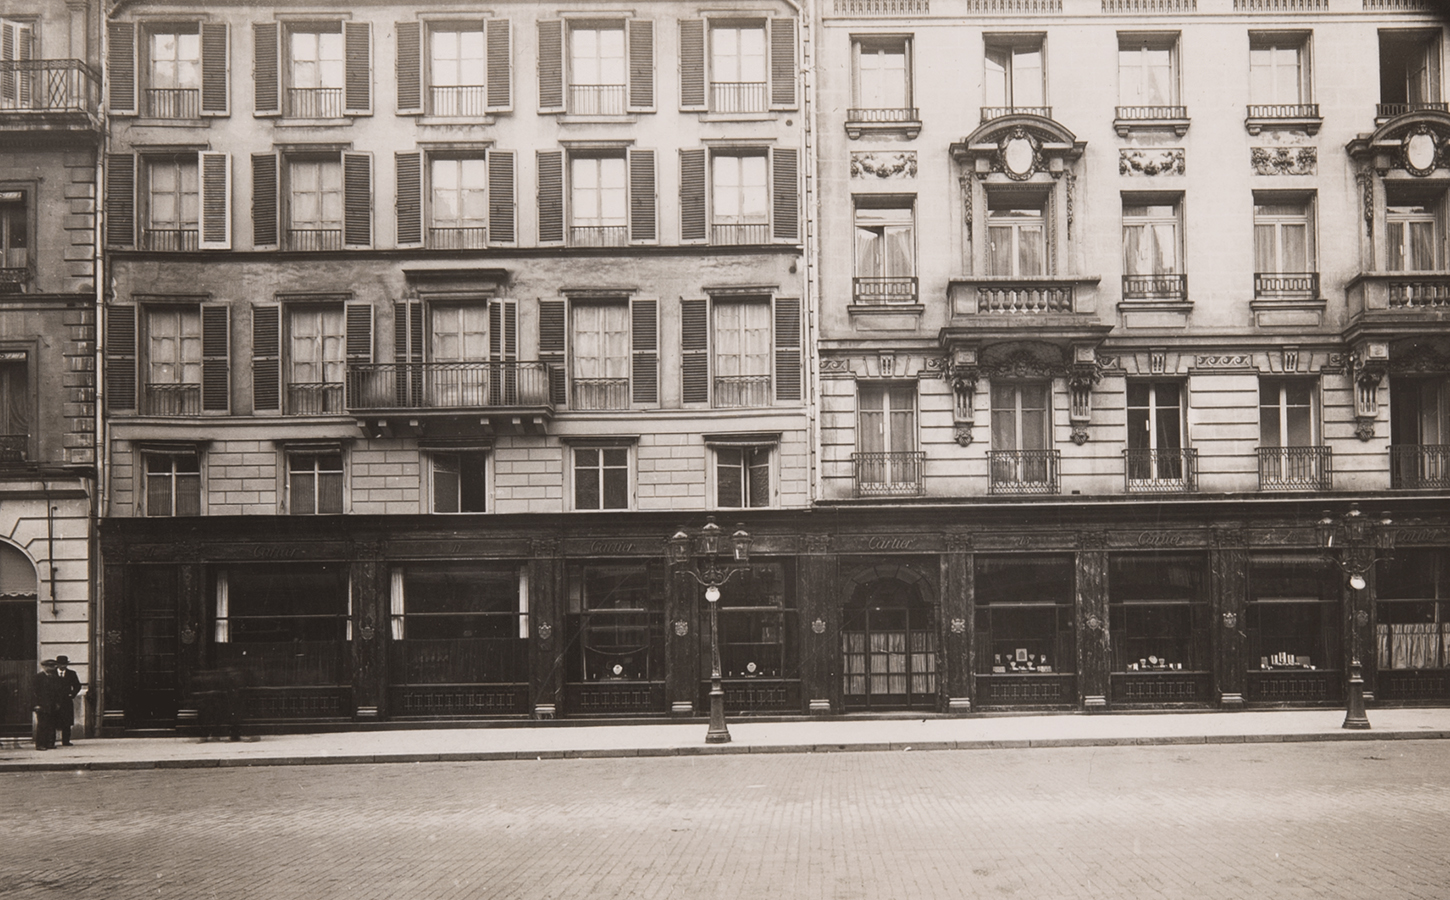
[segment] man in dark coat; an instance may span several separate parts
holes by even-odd
[[[58,695],[55,716],[55,724],[60,732],[62,746],[72,746],[72,730],[74,723],[74,699],[81,691],[81,683],[76,673],[68,667],[68,656],[58,655],[55,660],[58,668],[57,674],[61,682],[63,690]]]
[[[37,750],[49,750],[55,746],[56,729],[55,720],[56,701],[63,689],[63,683],[56,672],[57,660],[47,659],[42,662],[42,670],[32,678],[32,698],[37,721],[35,736],[35,745]]]

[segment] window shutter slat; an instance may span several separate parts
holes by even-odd
[[[681,240],[687,242],[701,242],[707,239],[706,196],[706,149],[685,149],[680,151],[681,169]]]
[[[345,61],[345,112],[349,115],[371,115],[371,22],[344,22]]]
[[[230,154],[202,150],[198,155],[198,162],[200,202],[200,221],[199,248],[204,249],[231,249],[231,223],[229,203],[231,190],[230,175]]]
[[[560,20],[543,20],[538,22],[538,50],[539,108],[541,112],[563,111],[564,106],[563,67],[563,28]]]
[[[565,369],[566,323],[566,306],[563,300],[540,300],[539,305],[539,349],[540,361],[548,366],[551,402],[557,407],[566,406],[567,398]]]
[[[252,156],[252,171],[253,193],[252,201],[253,243],[255,247],[276,247],[278,243],[278,157],[274,154],[257,154]]]
[[[202,66],[201,111],[203,115],[225,116],[229,114],[229,27],[223,23],[202,23],[201,28],[201,44]]]
[[[413,407],[421,401],[422,395],[422,304],[416,300],[394,303],[394,349],[396,404],[401,407]]]
[[[422,114],[422,84],[421,31],[420,22],[396,22],[397,113],[402,114]]]
[[[254,23],[254,114],[258,116],[279,115],[280,111],[279,48],[279,27],[277,23]]]
[[[636,242],[655,242],[657,238],[657,213],[655,151],[651,150],[629,150],[630,240]]]
[[[685,299],[681,301],[682,399],[684,403],[709,403],[708,313],[708,302],[702,299]]]
[[[774,148],[772,152],[773,174],[772,178],[773,194],[773,235],[775,239],[793,242],[799,240],[799,207],[797,151],[793,149]]]
[[[489,151],[486,156],[488,179],[488,206],[489,210],[488,239],[490,244],[510,244],[517,241],[516,223],[515,174],[515,153],[511,151]]]
[[[654,51],[654,21],[643,19],[630,19],[628,25],[629,55],[629,110],[634,111],[652,110],[655,104]]]
[[[682,19],[679,24],[680,85],[681,89],[680,105],[682,110],[704,110],[706,106],[705,45],[705,32],[703,19]]]
[[[776,399],[780,401],[799,401],[802,397],[802,377],[801,373],[802,351],[801,301],[794,298],[776,298],[774,316]]]
[[[636,299],[632,305],[631,339],[632,343],[632,402],[651,404],[658,402],[658,342],[657,301]]]
[[[419,245],[423,244],[422,219],[422,190],[421,153],[415,152],[395,153],[397,201],[396,199],[397,243],[401,245]]]
[[[112,246],[129,247],[135,243],[135,209],[136,157],[131,154],[108,154],[106,170],[106,242]]]
[[[229,407],[229,306],[222,304],[203,304],[201,308],[202,328],[202,407],[204,411],[227,412]]]
[[[773,108],[789,109],[797,106],[796,24],[794,20],[786,18],[775,18],[770,22],[771,52],[771,104]]]
[[[254,306],[252,310],[252,332],[253,354],[252,358],[253,404],[254,411],[280,411],[280,306]]]
[[[108,24],[107,76],[109,111],[114,114],[134,114],[136,110],[136,57],[135,24],[128,22],[112,22]]]
[[[502,112],[512,110],[512,75],[511,22],[507,19],[489,19],[486,24],[487,86],[487,105],[490,112]]]
[[[348,364],[370,364],[373,359],[373,306],[368,303],[346,303],[345,308],[345,353]]]
[[[136,408],[137,389],[136,358],[137,309],[133,306],[116,306],[107,308],[106,325],[106,407],[113,411],[132,410]]]
[[[538,177],[538,221],[539,243],[562,243],[564,239],[563,182],[563,151],[537,151]]]
[[[369,247],[372,242],[372,194],[371,155],[366,153],[343,153],[344,206],[344,245],[350,247]]]

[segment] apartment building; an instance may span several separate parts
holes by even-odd
[[[41,659],[65,654],[84,684],[93,680],[90,594],[96,459],[95,356],[95,291],[97,280],[97,153],[103,132],[99,101],[98,5],[79,0],[69,3],[0,4],[0,736],[31,733],[31,681]],[[88,701],[77,702],[77,726],[87,727]]]
[[[104,725],[117,729],[178,727],[196,715],[190,688],[198,672],[235,667],[249,678],[248,716],[279,724],[474,717],[695,714],[710,657],[699,592],[666,571],[665,539],[714,515],[758,531],[757,559],[721,614],[732,664],[731,707],[788,711],[800,702],[794,650],[795,546],[776,519],[809,504],[803,181],[805,142],[802,21],[790,2],[469,4],[164,4],[141,0],[117,6],[106,22],[110,142],[105,161],[107,284],[103,313],[108,470],[100,602],[105,619]]]

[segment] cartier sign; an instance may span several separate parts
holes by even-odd
[[[895,537],[891,538],[881,537],[868,538],[867,545],[869,550],[910,550],[915,548],[917,542],[915,538]]]

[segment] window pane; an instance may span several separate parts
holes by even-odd
[[[607,468],[604,472],[604,509],[628,509],[628,474],[627,469],[619,468]]]
[[[742,450],[733,448],[719,448],[717,452],[717,506],[731,508],[743,506],[744,476],[743,478]]]

